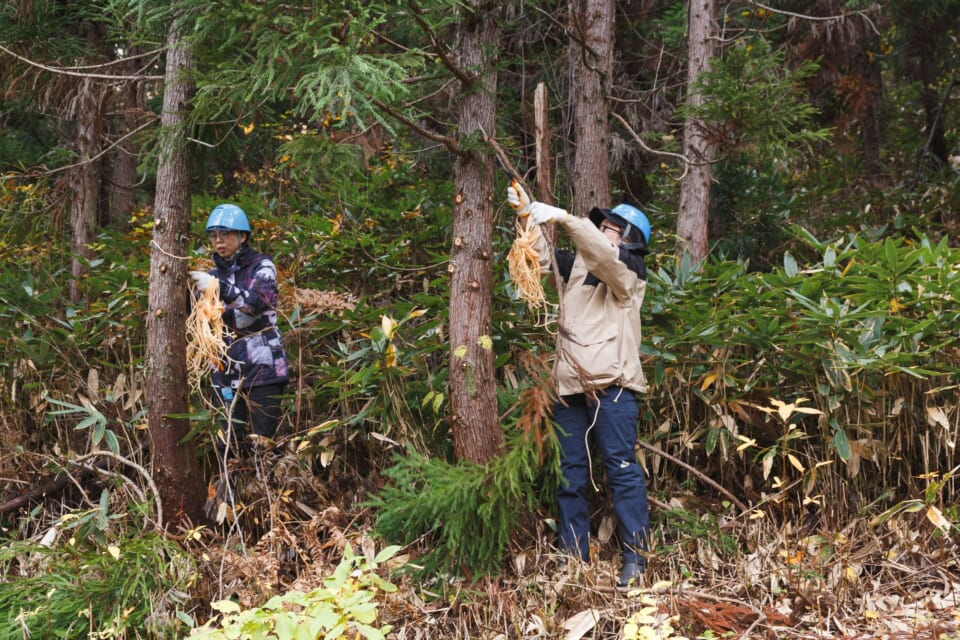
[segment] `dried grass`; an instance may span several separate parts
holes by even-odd
[[[331,291],[300,288],[293,288],[292,305],[299,306],[304,313],[320,315],[340,315],[345,311],[351,311],[356,307],[357,301],[355,296],[335,291]],[[288,295],[286,299],[292,299]],[[294,310],[290,308],[288,312]]]
[[[509,563],[497,577],[476,582],[448,575],[428,585],[400,573],[387,576],[400,590],[379,596],[382,623],[392,624],[397,638],[475,637],[492,639],[569,637],[584,638],[658,637],[667,640],[683,637],[934,638],[957,631],[957,620],[951,613],[960,599],[956,543],[936,536],[920,514],[906,514],[875,528],[854,515],[842,532],[813,531],[772,518],[738,518],[716,523],[742,545],[739,549],[721,550],[710,535],[664,526],[656,548],[642,589],[622,593],[612,586],[618,569],[616,543],[601,532],[591,542],[593,563],[569,562],[559,567],[551,530],[541,520],[517,535]],[[293,464],[281,487],[264,485],[259,489],[281,493],[303,484],[284,501],[272,500],[279,508],[271,520],[273,527],[243,556],[208,548],[209,568],[218,570],[222,596],[233,596],[246,607],[289,589],[306,590],[318,586],[336,566],[347,543],[371,557],[384,543],[369,536],[370,513],[356,504],[336,506],[310,493],[324,489],[307,470]],[[412,544],[394,562],[416,564],[421,545]],[[705,508],[699,501],[692,505],[671,500],[671,508]],[[295,513],[303,502],[320,507],[318,511]],[[627,634],[631,623],[642,635]],[[263,580],[251,581],[248,575],[263,575]]]

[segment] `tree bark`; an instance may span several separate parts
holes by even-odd
[[[72,196],[70,208],[72,261],[69,294],[70,300],[75,303],[81,299],[81,281],[87,269],[85,262],[92,257],[90,246],[96,233],[100,174],[100,163],[94,159],[103,138],[104,128],[102,109],[106,92],[105,86],[90,79],[85,79],[77,90],[78,107],[76,119],[77,123],[75,144],[78,157],[77,165],[70,170],[69,184]]]
[[[125,225],[136,205],[136,172],[139,156],[139,146],[129,137],[118,144],[113,155],[112,174],[110,189],[109,222],[116,225]],[[116,102],[119,114],[116,127],[118,136],[122,137],[135,131],[141,120],[141,115],[145,111],[143,87],[141,83],[129,81],[123,84],[118,93]],[[126,75],[135,75],[138,70],[137,65],[132,61],[125,66]],[[133,47],[129,53],[134,54],[139,52],[139,47]]]
[[[152,453],[152,471],[168,521],[186,524],[185,518],[198,523],[203,516],[205,485],[193,445],[180,443],[190,430],[186,418],[172,417],[188,412],[188,398],[186,362],[186,301],[185,297],[186,263],[176,256],[186,256],[190,217],[190,177],[188,163],[185,109],[192,88],[184,74],[192,65],[191,55],[180,36],[176,19],[169,32],[161,126],[160,159],[157,175],[147,323],[147,377],[150,387],[148,399],[148,419]]]
[[[933,35],[939,30],[934,24],[928,29],[917,28],[912,35],[913,45],[916,51],[916,60],[918,76],[921,82],[920,100],[925,114],[925,125],[924,133],[927,143],[924,148],[936,159],[938,167],[946,166],[949,154],[945,134],[945,126],[940,113],[940,94],[938,88],[939,77],[938,58],[935,48],[935,39]]]
[[[493,271],[491,260],[494,210],[492,193],[494,162],[489,154],[468,150],[456,158],[454,176],[456,190],[453,227],[453,244],[449,269],[451,277],[449,314],[451,359],[449,387],[454,448],[457,458],[483,463],[501,451],[503,433],[499,425],[492,339],[492,305]],[[458,66],[472,77],[458,104],[459,143],[494,130],[497,76],[495,66],[499,40],[499,4],[488,0],[474,0],[465,3],[463,16],[458,28],[457,50]],[[469,149],[475,145],[465,144],[461,148]]]
[[[614,3],[610,0],[569,0],[569,9],[571,41],[570,46],[571,99],[573,104],[574,158],[571,172],[573,192],[571,213],[585,216],[593,206],[610,207],[609,178],[610,156],[609,108],[608,95],[612,67]]]
[[[708,225],[711,202],[712,164],[716,152],[714,143],[707,137],[704,123],[692,117],[684,123],[683,153],[691,163],[681,185],[677,227],[678,241],[677,249],[679,257],[688,252],[693,265],[699,265],[708,254]],[[689,0],[689,48],[687,86],[692,87],[701,73],[707,71],[712,56],[716,18],[716,0]],[[702,104],[704,98],[692,90],[687,99],[694,106]]]

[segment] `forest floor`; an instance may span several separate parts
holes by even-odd
[[[403,640],[450,638],[486,640],[581,639],[796,638],[854,640],[879,639],[960,640],[960,557],[955,536],[936,529],[923,513],[904,513],[881,524],[852,519],[839,530],[796,530],[789,524],[772,525],[766,518],[731,519],[722,524],[723,532],[691,533],[675,528],[655,544],[643,586],[625,593],[614,588],[618,568],[611,515],[602,516],[593,546],[594,563],[559,563],[546,515],[518,536],[501,574],[472,580],[452,575],[423,581],[408,574],[425,546],[405,548],[378,571],[399,589],[379,598],[379,623],[393,625],[388,637]],[[337,499],[319,500],[319,511],[296,498],[272,501],[273,511],[249,509],[230,526],[209,529],[195,555],[202,558],[208,599],[233,598],[243,606],[255,607],[276,593],[316,589],[341,561],[346,545],[372,559],[387,543],[373,537],[372,514],[362,506],[363,492],[330,483],[319,491]],[[271,487],[283,496],[284,487]]]

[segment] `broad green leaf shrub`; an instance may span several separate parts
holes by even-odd
[[[75,305],[66,299],[69,271],[61,246],[52,248],[45,263],[8,262],[0,276],[0,369],[6,382],[0,400],[0,412],[15,417],[13,422],[21,426],[20,433],[29,436],[28,449],[39,451],[52,440],[68,441],[60,429],[70,430],[91,414],[80,412],[55,413],[61,408],[50,404],[49,399],[77,406],[88,400],[100,415],[111,416],[110,429],[122,429],[131,426],[144,397],[139,378],[146,330],[144,319],[147,298],[145,240],[130,241],[120,234],[104,233],[93,246],[95,256],[81,285],[85,298]],[[37,416],[45,416],[46,422],[38,424]]]
[[[373,327],[352,337],[339,339],[329,362],[317,369],[318,381],[316,392],[341,409],[343,424],[368,432],[372,431],[423,453],[431,446],[438,446],[436,431],[442,419],[445,400],[446,367],[442,364],[448,347],[439,336],[440,318],[428,318],[426,309],[411,309],[398,320],[383,312]],[[356,319],[367,319],[366,313],[352,315]]]
[[[807,397],[824,415],[794,417],[804,436],[794,451],[807,469],[822,461],[834,461],[831,469],[821,471],[820,478],[833,478],[824,488],[828,508],[842,509],[848,481],[869,501],[880,496],[886,487],[904,488],[897,478],[954,466],[951,442],[955,435],[950,419],[935,420],[937,408],[949,417],[954,411],[950,390],[956,386],[960,288],[959,255],[943,240],[866,239],[855,234],[828,242],[796,229],[797,238],[820,257],[815,263],[801,264],[787,253],[782,266],[769,273],[749,273],[743,263],[710,262],[697,272],[685,262],[650,275],[644,349],[653,387],[647,421],[660,426],[656,438],[675,438],[699,445],[687,450],[714,460],[717,477],[754,473],[757,488],[769,487],[769,471],[749,466],[741,473],[724,462],[738,457],[733,451],[741,434],[768,448],[782,435],[757,408],[769,405],[771,397],[785,402]]]
[[[397,587],[375,573],[379,566],[395,555],[399,547],[386,547],[371,560],[355,555],[349,544],[345,549],[344,557],[332,575],[323,580],[323,586],[306,593],[294,591],[275,596],[262,606],[243,610],[234,601],[213,602],[212,607],[222,615],[219,619],[210,621],[190,633],[189,638],[200,640],[230,639],[235,640],[273,639],[278,640],[354,639],[381,640],[392,630],[390,625],[376,625],[379,616],[377,600],[378,596],[395,591]]]
[[[181,637],[183,625],[177,617],[187,603],[196,573],[192,559],[174,542],[163,536],[131,530],[109,540],[82,537],[83,527],[69,527],[87,514],[79,513],[76,519],[65,519],[63,529],[48,543],[16,540],[0,543],[0,611],[0,639],[49,638],[86,640],[90,638],[139,639],[172,639]],[[101,517],[96,509],[94,521]]]

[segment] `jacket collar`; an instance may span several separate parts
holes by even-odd
[[[219,254],[214,253],[213,256],[214,263],[219,270],[227,273],[240,270],[249,264],[256,258],[257,254],[250,246],[243,244],[234,255],[227,259],[222,258]]]

